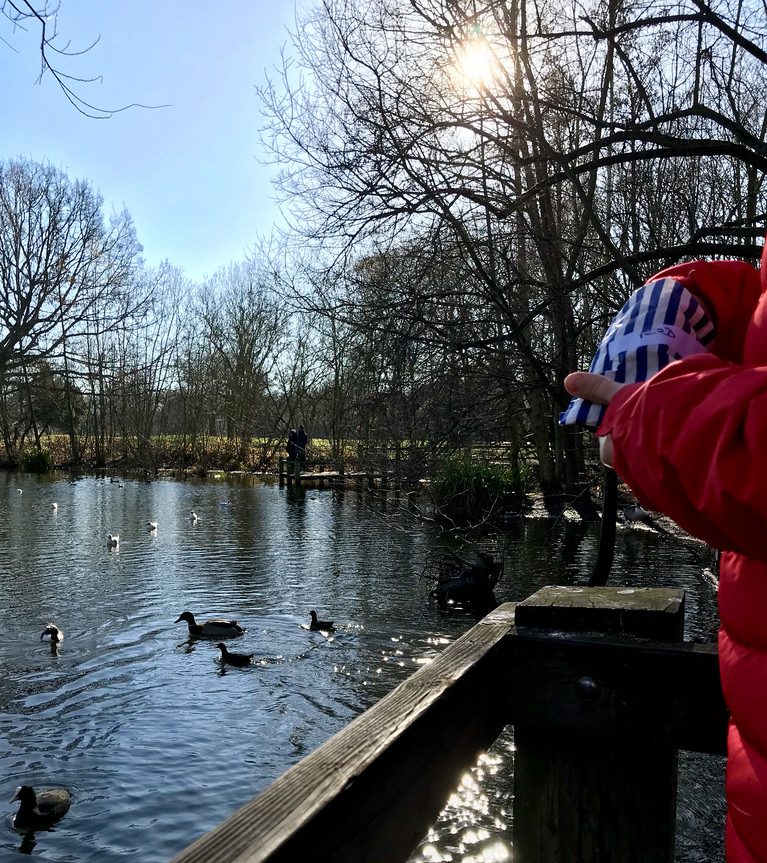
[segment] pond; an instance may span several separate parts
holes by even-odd
[[[0,793],[9,801],[17,785],[64,786],[72,792],[72,809],[54,829],[23,838],[11,825],[17,803],[4,805],[0,861],[26,853],[46,861],[165,861],[223,819],[452,642],[475,622],[465,612],[440,613],[428,599],[429,583],[422,577],[426,558],[447,549],[447,542],[407,513],[406,498],[392,493],[285,489],[249,478],[182,482],[46,477],[0,473],[0,593],[4,630],[0,645]],[[506,830],[511,813],[513,738],[509,731],[469,772],[412,860],[506,860],[511,852]],[[596,528],[564,519],[526,519],[515,522],[500,536],[482,539],[484,549],[505,554],[505,574],[496,591],[498,601],[521,600],[546,583],[581,584],[594,559]],[[619,530],[614,571],[629,585],[681,585],[687,589],[687,638],[715,639],[717,623],[710,550],[643,530]],[[678,863],[721,860],[723,758],[684,757],[679,808]],[[189,642],[185,624],[174,622],[185,609],[200,617],[235,617],[248,630],[234,649],[256,653],[252,668],[221,667],[215,642]],[[337,623],[332,638],[307,630],[310,608]],[[57,655],[40,636],[50,620],[66,634]],[[107,548],[108,533],[119,534],[119,546]]]

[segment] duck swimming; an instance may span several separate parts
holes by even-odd
[[[198,520],[198,516],[194,510],[191,510],[189,515],[190,519],[194,522]]]
[[[36,794],[31,786],[23,785],[16,790],[11,802],[18,800],[20,805],[13,822],[15,828],[19,829],[38,828],[47,828],[64,816],[70,807],[71,799],[69,792],[63,788],[46,789]]]
[[[180,614],[175,623],[183,621],[187,622],[190,637],[228,638],[237,637],[243,635],[246,630],[238,624],[235,620],[223,619],[211,619],[201,624],[196,623],[194,616],[191,612],[185,611]]]
[[[310,610],[311,622],[309,627],[310,631],[322,631],[331,632],[335,631],[334,622],[332,621],[323,621],[317,619],[317,614],[315,610]]]
[[[215,646],[221,651],[221,661],[224,663],[236,666],[246,666],[250,664],[254,654],[250,654],[234,653],[229,651],[224,643],[219,643]]]
[[[108,534],[106,541],[107,547],[114,548],[119,545],[119,535]]]
[[[44,636],[49,635],[52,644],[58,644],[64,640],[64,634],[62,630],[53,623],[48,623],[46,627],[41,634],[40,639],[42,641]]]
[[[158,523],[156,522],[151,521],[147,521],[147,527],[149,531],[153,531],[157,529]]]

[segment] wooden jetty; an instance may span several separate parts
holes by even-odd
[[[301,471],[299,462],[280,457],[278,464],[279,486],[293,486],[310,485],[320,487],[327,485],[348,485],[363,486],[371,489],[376,487],[389,488],[393,480],[392,472],[380,471],[376,472],[366,471],[352,471],[348,472],[331,470],[313,471]]]
[[[515,741],[513,843],[517,863],[673,863],[678,749],[725,754],[728,717],[720,687],[716,646],[681,642],[685,595],[678,589],[584,588],[548,587],[518,604],[501,605],[397,688],[289,770],[247,804],[175,857],[176,863],[286,863],[307,859],[323,863],[403,863],[426,833],[464,773],[509,723],[514,725]]]

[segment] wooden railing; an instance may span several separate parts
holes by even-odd
[[[677,750],[725,753],[727,714],[720,688],[716,647],[681,643],[684,607],[683,592],[671,589],[545,588],[518,605],[503,604],[387,696],[289,770],[247,804],[176,857],[176,863],[289,863],[306,859],[344,863],[403,863],[426,833],[463,774],[509,723],[515,726],[513,842],[518,863],[669,863],[673,861]]]

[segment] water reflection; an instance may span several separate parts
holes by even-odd
[[[78,788],[77,803],[55,831],[36,836],[35,854],[55,861],[164,861],[221,820],[438,653],[473,624],[472,615],[452,608],[440,613],[422,576],[426,556],[487,550],[504,557],[504,575],[495,587],[496,601],[521,600],[542,585],[582,583],[594,560],[595,529],[577,522],[521,520],[475,545],[438,538],[409,516],[407,495],[275,487],[244,480],[126,482],[0,475],[0,600],[5,611],[0,653],[0,771],[8,796],[19,784]],[[427,859],[427,854],[490,860],[508,850],[513,739],[503,736],[462,785],[414,859]],[[715,565],[698,547],[620,531],[614,569],[628,585],[681,584],[688,590],[688,637],[710,638],[716,629],[715,592],[701,573]],[[248,630],[236,649],[256,653],[250,669],[224,668],[214,642],[183,639],[174,621],[185,607],[201,618],[236,618]],[[705,766],[695,764],[688,793],[682,788],[685,830],[695,835],[713,807]],[[52,619],[67,632],[57,656],[38,637]],[[307,629],[310,609],[334,620],[337,631],[331,638]],[[18,853],[19,836],[9,828],[0,837],[0,852]],[[120,534],[119,548],[106,548],[107,533]],[[147,517],[159,522],[157,531],[147,531]]]
[[[451,795],[437,824],[430,829],[418,853],[410,859],[438,863],[445,861],[468,860],[487,863],[512,859],[512,847],[508,834],[512,803],[512,786],[508,783],[498,783],[502,771],[510,772],[513,758],[513,737],[509,731],[496,743],[491,751],[480,756],[476,765],[463,776],[458,786]]]

